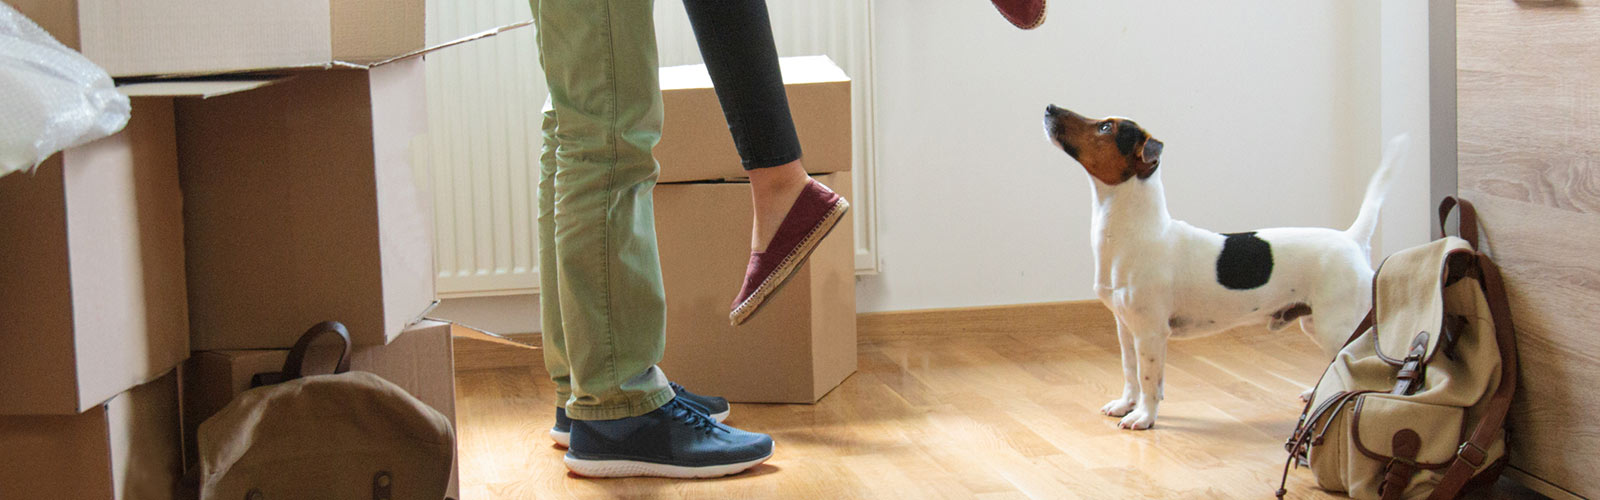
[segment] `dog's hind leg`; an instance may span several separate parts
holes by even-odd
[[[1117,321],[1117,329],[1119,342],[1121,349],[1121,360],[1124,379],[1123,391],[1121,397],[1105,404],[1100,410],[1102,414],[1114,417],[1122,417],[1128,414],[1133,408],[1139,393],[1137,357],[1133,338],[1129,329],[1119,317]]]
[[[1362,277],[1356,286],[1329,286],[1311,300],[1316,305],[1311,315],[1300,318],[1301,327],[1318,345],[1324,356],[1324,362],[1332,360],[1344,346],[1371,307],[1370,298],[1370,275]],[[1300,395],[1301,401],[1309,401],[1313,396],[1314,387],[1309,388]]]
[[[1323,361],[1331,361],[1339,352],[1370,309],[1370,284],[1365,287],[1359,286],[1329,287],[1335,289],[1312,299],[1316,305],[1310,317],[1302,319],[1302,328],[1318,345],[1324,356]]]
[[[1133,334],[1138,371],[1137,376],[1140,389],[1135,407],[1120,422],[1120,427],[1124,429],[1142,430],[1151,428],[1154,424],[1163,390],[1165,353],[1170,332],[1165,329],[1156,329],[1148,333],[1138,332]]]

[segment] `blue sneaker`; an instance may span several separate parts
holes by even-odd
[[[719,423],[725,421],[731,413],[731,406],[726,399],[719,397],[702,396],[689,392],[682,386],[674,382],[669,382],[669,386],[675,391],[677,397],[682,398],[684,403],[710,417]],[[571,420],[567,415],[563,407],[557,407],[554,425],[549,432],[551,439],[561,447],[565,448],[570,446]]]
[[[713,478],[739,473],[764,462],[773,455],[774,444],[771,436],[734,429],[715,421],[679,397],[644,415],[614,420],[591,421],[571,420],[570,448],[564,459],[566,466],[576,475],[590,477],[623,477],[646,476],[676,478]]]
[[[720,423],[725,421],[731,413],[731,406],[725,398],[698,395],[690,392],[682,386],[674,382],[669,382],[669,386],[674,390],[678,398],[682,399],[688,404]]]
[[[555,422],[549,432],[550,436],[560,447],[565,448],[570,447],[570,440],[572,420],[567,415],[563,407],[557,407],[556,411]]]

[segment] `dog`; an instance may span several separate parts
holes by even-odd
[[[1274,332],[1297,321],[1331,360],[1371,308],[1371,239],[1395,166],[1409,142],[1404,135],[1390,141],[1379,169],[1370,180],[1357,218],[1346,231],[1324,228],[1276,228],[1222,235],[1172,218],[1167,211],[1159,166],[1164,145],[1128,118],[1112,117],[1096,120],[1050,104],[1044,117],[1046,136],[1085,169],[1093,186],[1094,201],[1091,240],[1095,256],[1097,297],[1115,315],[1124,377],[1123,395],[1101,407],[1102,414],[1120,418],[1121,429],[1143,430],[1153,427],[1163,395],[1163,372],[1168,338],[1197,338],[1245,325],[1266,323]]]

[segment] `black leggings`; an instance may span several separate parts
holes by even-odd
[[[684,0],[684,4],[735,144],[746,170],[779,166],[801,159],[801,150],[787,101],[765,0]]]

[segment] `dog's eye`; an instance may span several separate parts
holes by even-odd
[[[1109,122],[1104,122],[1099,125],[1099,133],[1109,133],[1112,128],[1112,123],[1108,121]]]

